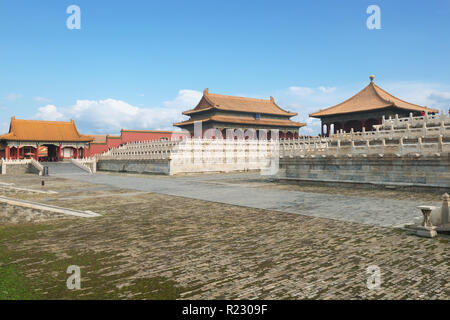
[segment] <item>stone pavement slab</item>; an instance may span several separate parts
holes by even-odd
[[[420,211],[416,207],[425,203],[412,201],[337,195],[252,187],[241,184],[225,183],[220,180],[231,179],[260,179],[262,183],[267,177],[256,174],[228,175],[220,175],[169,177],[164,176],[158,177],[147,176],[143,177],[123,175],[95,174],[97,175],[65,176],[65,178],[129,189],[178,196],[241,206],[299,214],[317,217],[334,219],[385,227],[394,227],[413,222],[414,218],[421,216]],[[439,205],[438,201],[432,205]]]

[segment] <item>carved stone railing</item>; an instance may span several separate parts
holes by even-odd
[[[1,159],[0,162],[1,169],[1,173],[2,175],[6,174],[7,170],[8,165],[30,165],[35,168],[38,172],[39,176],[43,174],[43,166],[35,160],[33,159]]]
[[[44,169],[42,165],[37,161],[33,159],[32,160],[31,158],[30,163],[36,170],[38,170],[40,176],[44,175],[43,174]]]
[[[409,117],[399,118],[397,114],[394,118],[389,117],[387,120],[383,115],[382,124],[373,126],[375,127],[386,128],[390,127],[399,128],[405,128],[407,123],[412,127],[421,127],[425,123],[428,127],[439,126],[443,123],[446,126],[450,126],[450,115],[447,114],[442,110],[440,114],[433,115],[427,113],[423,116],[413,117],[412,113],[410,113]]]
[[[361,141],[335,140],[323,140],[319,143],[297,142],[295,141],[289,144],[280,144],[280,157],[289,157],[313,155],[349,155],[392,154],[396,154],[400,156],[410,154],[424,155],[429,154],[441,154],[450,152],[450,134],[444,137],[440,135],[436,137],[425,137],[427,138],[416,137],[384,138]]]
[[[70,159],[71,163],[85,171],[92,174],[92,173],[96,173],[96,169],[97,159],[93,157],[92,158],[76,159]]]
[[[159,160],[168,164],[170,168],[170,174],[189,172],[261,170],[270,168],[279,158],[279,142],[270,140],[243,140],[221,139],[186,139],[181,141],[159,142],[147,143],[149,142],[128,144],[108,151],[98,157],[99,161],[111,160],[142,161],[148,160],[152,161]]]

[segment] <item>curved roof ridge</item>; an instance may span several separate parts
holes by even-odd
[[[80,134],[73,120],[69,121],[30,120],[13,118],[12,116],[10,124],[10,133],[0,136],[0,139],[5,140],[28,141],[73,141],[71,142],[80,141],[86,142],[94,140],[92,136]]]
[[[236,96],[220,94],[212,93],[207,93],[207,95],[214,95],[229,98],[237,99],[254,100],[266,102],[274,102],[270,99],[255,98],[251,97]]]
[[[371,86],[371,87],[374,91],[377,97],[379,97],[379,99],[388,104],[393,104],[393,101],[388,100],[382,97],[378,91],[377,88],[380,89],[374,82],[372,82],[367,86]],[[383,89],[382,91],[384,91]]]
[[[335,105],[327,108],[321,109],[317,112],[309,114],[309,116],[312,116],[318,114],[322,112],[331,110],[339,107],[351,101],[359,96],[364,92],[370,88],[372,84],[375,84],[372,82],[355,94],[342,102]],[[381,97],[374,89],[374,91],[381,100],[383,100],[383,102],[389,102],[381,98]]]
[[[276,104],[274,99],[272,96],[268,99],[254,98],[226,95],[213,93],[209,93],[205,88],[202,98],[195,108],[190,110],[184,111],[183,114],[187,115],[211,109],[211,108],[219,110],[241,112],[255,113],[268,114],[272,114],[284,116],[295,116],[298,114],[287,110],[286,110]],[[201,102],[205,102],[210,106],[203,106]]]
[[[393,95],[383,89],[375,84],[374,83],[374,87],[378,95],[380,93],[377,91],[380,91],[385,94],[391,97],[395,100],[397,100],[404,103],[418,107],[424,108],[428,108],[427,106],[423,106],[416,104],[408,102]]]
[[[332,107],[326,108],[314,113],[309,114],[310,117],[322,117],[337,114],[346,114],[350,113],[377,110],[389,107],[394,107],[406,110],[432,112],[439,112],[437,110],[411,103],[396,97],[386,91],[375,84],[373,81],[374,76],[370,76],[371,82],[359,92],[346,100]]]

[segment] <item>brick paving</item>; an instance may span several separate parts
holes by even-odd
[[[181,289],[178,299],[419,299],[450,299],[449,270],[449,238],[444,236],[433,239],[419,238],[400,230],[363,224],[233,205],[162,194],[146,193],[138,194],[133,190],[115,189],[108,185],[94,185],[90,183],[59,179],[49,179],[47,186],[65,190],[57,195],[22,195],[23,198],[33,198],[56,205],[97,212],[104,216],[98,218],[65,220],[55,228],[43,231],[37,239],[0,243],[16,252],[52,253],[56,257],[71,255],[73,251],[84,253],[90,252],[106,254],[101,262],[102,272],[95,277],[106,279],[102,284],[105,288],[124,288],[140,279],[162,277],[172,280]],[[381,271],[381,287],[377,290],[368,290],[366,283],[369,276],[366,270],[369,265],[378,265]],[[41,266],[35,263],[26,271],[28,276],[39,274]],[[79,295],[89,297],[91,279],[82,282],[87,288]],[[139,293],[126,291],[121,298],[140,298]],[[38,179],[28,178],[28,185],[38,185]],[[119,192],[130,196],[109,197]],[[112,274],[120,275],[113,280],[106,280]],[[16,262],[27,266],[26,259]],[[92,190],[82,193],[83,187]],[[113,262],[115,267],[106,267]]]
[[[400,200],[389,197],[371,197],[356,195],[328,194],[299,191],[295,189],[263,188],[260,184],[266,184],[267,177],[256,174],[240,174],[178,177],[96,174],[98,175],[67,176],[70,178],[85,182],[98,183],[116,187],[120,187],[150,192],[179,196],[228,204],[313,216],[386,227],[400,226],[413,222],[416,217],[420,217],[422,213],[415,207],[425,204],[440,206],[440,196],[436,195],[435,200],[425,202],[419,198],[412,200]],[[245,183],[248,179],[260,182],[255,186],[251,184]]]

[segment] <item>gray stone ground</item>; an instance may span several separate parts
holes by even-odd
[[[335,194],[325,194],[277,189],[273,188],[260,188],[258,184],[254,185],[240,182],[250,180],[264,182],[268,177],[257,174],[236,174],[196,176],[175,176],[170,177],[164,176],[149,176],[98,174],[94,175],[68,176],[66,178],[87,182],[162,194],[186,197],[188,198],[269,210],[300,214],[317,217],[334,219],[377,226],[388,227],[399,226],[413,222],[414,218],[421,216],[420,211],[415,207],[425,204],[423,200],[414,201],[354,196],[346,196]],[[441,205],[438,201],[431,203],[426,201],[426,204]]]
[[[449,299],[449,237],[441,236],[433,239],[419,238],[402,230],[254,208],[126,189],[134,183],[133,189],[151,187],[167,193],[172,187],[175,192],[189,194],[188,186],[219,196],[220,191],[227,192],[243,202],[246,195],[237,196],[229,190],[235,188],[247,192],[261,191],[263,195],[277,192],[325,199],[340,198],[365,199],[367,204],[381,203],[383,198],[396,203],[411,203],[405,200],[395,200],[406,196],[396,191],[386,196],[377,191],[372,192],[378,197],[361,196],[367,191],[356,191],[352,197],[340,194],[296,191],[295,186],[289,186],[292,190],[280,189],[252,175],[219,175],[180,177],[117,175],[84,176],[99,182],[103,180],[109,184],[92,184],[87,182],[50,177],[46,179],[45,190],[57,190],[59,194],[37,194],[17,192],[8,196],[41,202],[79,210],[89,210],[103,215],[99,217],[86,219],[78,218],[43,223],[39,232],[17,226],[4,228],[9,234],[0,239],[0,248],[8,249],[8,264],[22,270],[24,276],[32,280],[45,299],[114,298],[152,299],[152,283],[159,278],[173,281],[178,291],[167,297],[176,299]],[[75,293],[65,289],[67,265],[82,266],[83,277],[82,290]],[[13,182],[22,187],[40,188],[41,178],[34,176],[0,177],[0,181],[8,183]],[[369,291],[367,267],[376,264],[381,270],[381,284],[379,289]],[[423,194],[427,203],[440,196]],[[7,194],[6,189],[0,188],[0,194]],[[336,190],[345,193],[349,190]]]

